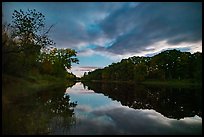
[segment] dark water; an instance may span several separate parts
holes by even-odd
[[[6,98],[10,98],[10,102],[2,102],[2,133],[6,135],[23,135],[44,134],[54,134],[58,132],[62,133],[75,123],[74,112],[73,108],[77,105],[70,102],[69,96],[64,96],[67,86],[61,85],[53,89],[41,91],[26,95],[27,96],[8,97]]]
[[[76,121],[75,126],[70,128],[69,134],[139,134],[198,134],[202,134],[202,116],[201,89],[191,88],[182,88],[160,87],[129,84],[99,83],[76,83],[72,88],[68,88],[65,95],[69,95],[72,102],[77,102],[77,106],[75,107],[74,112],[76,117]]]
[[[182,134],[186,135],[193,134],[202,134],[202,97],[201,88],[197,88],[193,87],[189,88],[178,88],[155,86],[139,85],[119,83],[116,84],[112,83],[104,84],[106,83],[81,83],[79,82],[70,87],[62,86],[51,90],[41,91],[29,96],[23,96],[3,105],[2,114],[2,128],[3,134],[28,134],[73,135],[82,135],[119,134],[176,134]]]

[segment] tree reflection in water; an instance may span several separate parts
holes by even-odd
[[[68,95],[67,96],[63,96],[65,91],[67,87],[67,85],[62,85],[64,86],[59,86],[54,89],[41,91],[38,92],[29,96],[24,97],[20,97],[3,107],[4,108],[2,117],[3,119],[3,134],[21,134],[19,135],[26,134],[57,134],[60,128],[60,134],[66,134],[66,133],[69,129],[71,125],[75,124],[74,109],[74,107],[78,104],[70,102],[70,99]],[[69,84],[68,87],[72,87],[75,83],[71,84]]]
[[[159,86],[151,86],[134,84],[120,83],[112,83],[90,82],[84,82],[83,84],[88,87],[88,89],[94,90],[97,93],[102,93],[107,96],[113,99],[114,100],[120,101],[122,105],[128,106],[135,109],[153,109],[160,113],[169,118],[180,119],[186,117],[192,117],[196,115],[202,117],[201,88],[182,88]]]

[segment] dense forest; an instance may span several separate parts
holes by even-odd
[[[167,50],[160,53],[152,57],[142,57],[134,56],[127,59],[123,59],[119,62],[117,63],[113,63],[110,65],[102,69],[97,69],[94,71],[86,73],[85,73],[81,80],[91,80],[114,81],[130,81],[141,82],[147,80],[158,80],[162,81],[169,80],[188,80],[192,82],[201,82],[202,78],[202,53],[198,52],[192,54],[189,52],[182,52],[178,50],[174,49],[175,50]]]

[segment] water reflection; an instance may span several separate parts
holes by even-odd
[[[68,87],[64,85],[60,85],[60,86],[50,90],[40,91],[31,95],[19,97],[14,100],[10,104],[6,104],[6,106],[3,102],[3,108],[2,117],[3,121],[2,128],[3,134],[18,134],[22,135],[27,134],[66,134],[66,131],[68,131],[69,127],[75,123],[74,112],[74,107],[78,104],[71,102],[70,103],[70,98],[69,96],[63,97],[65,89]]]
[[[127,94],[121,93],[123,92],[117,89],[121,89],[120,84],[113,88],[111,85],[107,85],[103,84],[94,86],[100,86],[96,89],[90,90],[89,91],[90,87],[88,88],[81,83],[76,83],[72,88],[68,88],[65,95],[69,95],[72,102],[77,102],[77,106],[75,107],[74,111],[76,118],[75,126],[72,126],[68,134],[80,135],[115,134],[171,134],[202,134],[202,118],[197,115],[192,116],[188,116],[179,120],[167,117],[162,113],[154,109],[149,109],[149,106],[153,106],[155,101],[151,100],[151,96],[147,96],[147,93],[142,92],[131,94],[134,93],[130,91],[131,87],[127,88]],[[143,98],[148,97],[148,99],[144,99],[146,103],[138,103],[141,107],[138,104],[134,109],[133,104],[137,104],[138,100],[142,100],[142,94]],[[119,92],[115,96],[109,92],[111,90]],[[104,87],[108,88],[107,92],[103,91]],[[169,106],[166,106],[165,112],[167,111]],[[159,93],[163,95],[160,97],[164,97],[164,93]],[[138,96],[138,99],[135,103],[135,100]],[[169,108],[170,112],[173,108]],[[150,105],[144,105],[148,103]],[[131,108],[127,106],[133,106]]]
[[[163,87],[159,87],[143,85],[139,85],[123,83],[86,83],[88,82],[84,83],[89,89],[93,90],[98,93],[103,93],[103,94],[108,96],[114,100],[120,101],[123,105],[128,106],[132,108],[139,109],[153,109],[161,113],[167,117],[172,118],[178,119],[186,117],[191,117],[197,115],[201,117],[202,117],[201,88],[183,88]]]

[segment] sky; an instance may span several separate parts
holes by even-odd
[[[57,48],[70,48],[77,51],[77,56],[79,60],[79,64],[73,64],[71,71],[77,76],[79,77],[83,76],[84,72],[92,71],[98,68],[102,68],[111,64],[114,62],[118,62],[122,59],[134,56],[152,56],[162,51],[169,49],[177,49],[179,50],[193,53],[198,51],[202,52],[202,2],[2,2],[2,21],[4,22],[11,23],[11,17],[14,10],[21,10],[26,11],[29,9],[35,9],[45,15],[45,23],[48,29],[53,24],[55,25],[51,30],[49,35],[51,39],[53,39]]]

